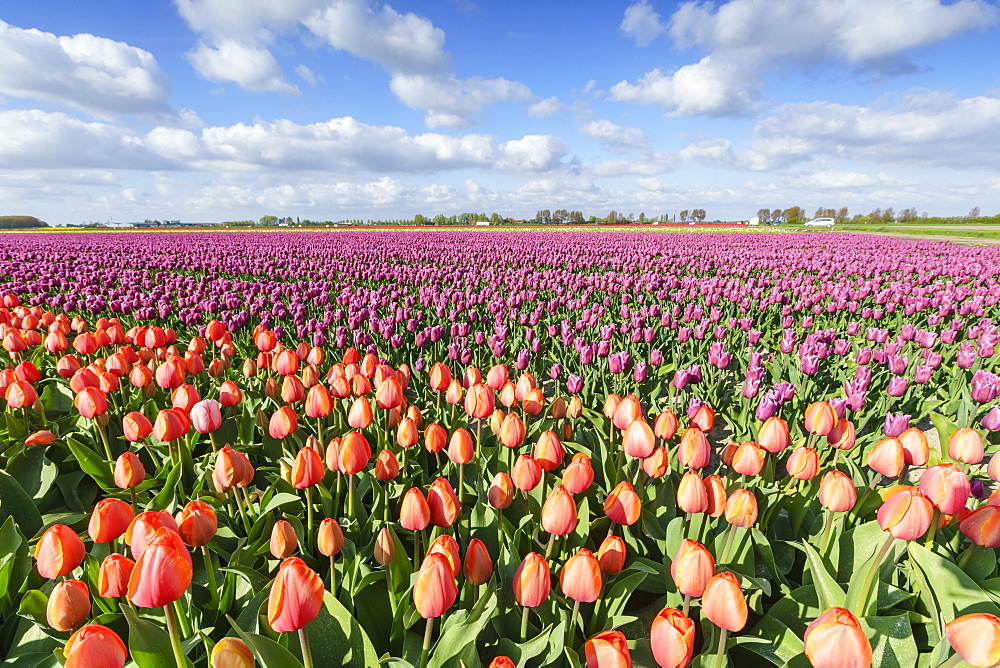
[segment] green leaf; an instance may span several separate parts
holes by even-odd
[[[8,517],[12,517],[22,534],[27,537],[32,537],[38,532],[42,525],[42,518],[37,508],[32,500],[17,481],[11,475],[0,469],[0,522]]]
[[[478,663],[478,653],[477,649],[479,636],[490,621],[497,607],[497,596],[491,592],[479,600],[466,617],[456,624],[445,623],[442,633],[435,646],[428,668],[444,668],[448,666],[457,666],[460,659],[470,663]],[[458,612],[452,618],[458,618]]]
[[[265,515],[270,511],[281,506],[293,503],[301,503],[301,498],[294,494],[283,492],[274,495],[259,514]]]
[[[114,484],[113,471],[110,463],[91,449],[70,436],[65,441],[79,465],[81,470],[94,479],[103,489],[118,489]]]
[[[6,466],[6,472],[16,479],[28,495],[36,501],[41,499],[51,488],[58,474],[58,467],[46,458],[44,449],[32,447],[26,449],[11,459]]]
[[[820,604],[820,608],[825,609],[832,607],[843,607],[846,595],[843,589],[829,572],[821,557],[808,542],[803,541],[802,545],[807,557],[809,568]]]
[[[936,412],[930,412],[929,417],[934,425],[938,435],[940,446],[942,450],[946,448],[951,434],[959,428],[957,424],[949,418]]]
[[[48,597],[42,592],[38,590],[30,590],[23,595],[18,610],[18,615],[32,620],[39,624],[47,624],[46,617],[46,612],[48,601]]]
[[[167,508],[171,503],[175,494],[177,482],[181,475],[183,470],[183,464],[179,461],[170,471],[163,483],[163,487],[160,491],[146,506],[147,510],[162,510]]]
[[[228,620],[241,639],[247,644],[262,668],[302,668],[302,663],[288,650],[269,638],[255,634],[244,632],[231,617],[227,616]]]
[[[872,665],[882,668],[910,668],[917,664],[918,652],[908,615],[904,613],[899,615],[884,617],[865,617],[860,621],[872,645],[873,655]]]
[[[139,668],[178,668],[173,656],[170,638],[166,630],[158,625],[148,620],[140,618],[129,606],[124,605],[120,607],[129,625],[128,647],[131,657]],[[188,660],[188,666],[193,667],[192,663]]]
[[[546,627],[534,638],[520,644],[515,643],[511,638],[501,638],[496,652],[498,656],[507,656],[517,665],[527,665],[547,649],[552,628],[551,624]]]
[[[370,639],[354,617],[328,590],[324,595],[323,605],[317,617],[305,627],[309,637],[313,657],[338,657],[343,667],[364,668],[377,664],[378,659]]]
[[[31,569],[31,561],[28,555],[28,549],[27,542],[16,526],[13,517],[8,517],[0,527],[0,615],[4,615],[13,607],[12,594],[16,592],[19,586],[11,586],[11,583],[23,583]]]
[[[922,573],[926,582],[930,584],[929,590],[920,590],[921,598],[932,596],[935,608],[939,611],[944,623],[966,614],[978,612],[985,612],[995,615],[1000,615],[1000,609],[978,585],[953,563],[920,545],[912,540],[908,545],[908,550],[911,561]]]

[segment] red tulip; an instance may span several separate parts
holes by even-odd
[[[68,574],[81,564],[85,556],[86,552],[84,545],[77,534],[66,525],[56,524],[47,529],[36,545],[34,556],[36,560],[39,574],[44,578],[51,579]]]
[[[427,501],[421,491],[417,488],[411,488],[405,493],[400,510],[400,525],[405,529],[412,531],[417,531],[425,529],[430,521],[430,509]]]
[[[130,577],[127,594],[128,599],[139,607],[162,607],[180,598],[189,587],[192,579],[192,562],[190,554],[177,533],[166,528],[159,528],[136,562]]]
[[[605,501],[604,508],[606,514],[612,521],[622,525],[631,525],[637,521],[641,512],[641,502],[632,485],[626,481],[622,481],[614,488]]]
[[[136,516],[132,521],[125,533],[125,543],[130,546],[133,558],[138,559],[151,541],[158,529],[163,528],[176,532],[178,528],[172,515],[166,511],[145,511]]]
[[[513,590],[517,602],[524,607],[533,608],[542,604],[548,597],[551,585],[549,565],[543,557],[536,553],[529,553],[520,564],[514,575]]]
[[[533,452],[533,456],[542,470],[549,472],[553,471],[560,466],[565,455],[565,450],[555,432],[546,429],[539,437]]]
[[[102,561],[98,576],[98,594],[103,597],[110,598],[115,598],[126,595],[129,581],[135,562],[122,554],[112,553]]]
[[[465,579],[474,586],[478,586],[486,583],[491,577],[493,570],[493,562],[485,545],[480,539],[472,539],[469,544],[463,566],[463,571]]]
[[[96,503],[88,527],[88,533],[92,541],[96,543],[105,543],[118,538],[126,532],[133,518],[133,511],[129,504],[119,499],[107,498]]]
[[[46,620],[50,627],[60,632],[68,632],[81,623],[89,616],[91,609],[89,590],[86,584],[79,580],[66,580],[55,585],[49,597],[46,608]]]
[[[128,658],[128,652],[124,644],[117,634],[109,628],[98,625],[85,625],[76,631],[68,640],[63,650],[66,661],[64,668],[122,668]]]
[[[419,614],[426,619],[436,618],[442,616],[454,602],[457,596],[458,588],[450,566],[446,557],[439,553],[431,553],[426,556],[417,575],[413,590],[413,602]]]
[[[321,482],[326,471],[322,459],[316,450],[307,445],[299,450],[293,463],[291,481],[292,486],[296,489],[305,489],[316,485]]]
[[[296,631],[304,627],[317,616],[322,606],[324,591],[323,583],[319,575],[307,566],[303,560],[297,557],[288,557],[282,561],[269,595],[267,611],[268,623],[274,631],[280,633]]]
[[[216,534],[218,526],[216,514],[213,508],[205,502],[200,500],[193,500],[188,502],[175,518],[178,526],[178,532],[185,544],[192,547],[200,547],[208,544]]]
[[[620,536],[608,535],[602,543],[596,555],[600,566],[601,572],[608,575],[613,575],[619,573],[623,569],[626,558],[627,552],[626,546],[624,541]]]
[[[456,521],[461,511],[458,499],[450,483],[444,478],[439,477],[431,483],[428,492],[427,499],[430,512],[430,520],[436,527],[449,527]]]

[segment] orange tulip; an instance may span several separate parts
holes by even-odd
[[[656,437],[665,440],[669,440],[676,434],[679,424],[676,416],[670,409],[666,409],[659,414],[655,420],[653,430]]]
[[[404,496],[400,509],[400,525],[405,529],[412,531],[419,531],[425,529],[430,521],[430,509],[426,499],[420,490],[414,487],[409,489]]]
[[[68,632],[85,620],[91,611],[91,606],[89,590],[86,584],[79,580],[66,580],[55,585],[49,597],[46,608],[46,619],[49,626],[59,632]]]
[[[184,411],[176,408],[168,408],[161,410],[158,414],[153,427],[153,434],[156,439],[162,442],[168,442],[178,439],[187,434],[191,426],[190,420]]]
[[[245,454],[229,447],[224,447],[217,453],[215,466],[213,472],[213,481],[217,490],[221,492],[228,491],[234,487],[247,485],[254,476],[254,470]]]
[[[375,395],[375,401],[379,408],[386,410],[398,407],[403,404],[404,399],[402,387],[395,377],[388,377],[377,387]]]
[[[88,527],[88,534],[94,543],[105,543],[118,538],[124,534],[133,519],[133,514],[131,506],[122,500],[110,498],[105,498],[96,504],[91,516]]]
[[[815,449],[803,446],[801,446],[792,451],[786,462],[786,470],[789,476],[798,480],[810,480],[817,475],[819,468],[819,458],[818,453]]]
[[[56,435],[49,431],[45,430],[41,430],[30,435],[25,440],[25,445],[39,447],[51,444],[57,440]]]
[[[895,538],[903,540],[912,540],[924,535],[929,528],[932,520],[933,510],[932,504],[918,489],[908,486],[902,486],[882,504],[877,514],[877,519],[882,529],[892,534]]]
[[[849,450],[853,448],[856,442],[856,432],[854,424],[850,420],[844,419],[840,419],[832,430],[827,436],[827,441],[830,446],[836,449],[845,450]]]
[[[563,476],[562,483],[571,494],[581,494],[587,490],[593,482],[594,478],[594,473],[591,460],[585,453],[576,453],[569,464],[564,471]]]
[[[281,520],[277,520],[273,526],[269,542],[269,550],[273,557],[280,560],[287,558],[298,548],[298,540],[293,527],[287,520]]]
[[[749,476],[754,476],[760,473],[763,467],[765,459],[765,451],[756,443],[752,441],[745,441],[738,446],[733,456],[731,466],[733,470],[742,475]]]
[[[305,400],[305,413],[308,418],[320,418],[328,416],[332,412],[333,406],[333,399],[328,389],[324,385],[316,384],[310,388]]]
[[[469,463],[473,458],[475,453],[473,441],[470,433],[465,429],[460,427],[453,432],[449,441],[448,452],[448,456],[451,461],[457,464],[462,464]]]
[[[325,471],[325,466],[318,452],[308,445],[299,450],[293,463],[291,481],[292,486],[296,489],[304,489],[314,486],[322,481]]]
[[[288,557],[282,561],[269,595],[267,609],[268,623],[274,631],[280,633],[296,631],[303,628],[317,616],[322,606],[324,591],[323,583],[319,575],[307,566],[303,560],[297,557]]]
[[[745,599],[738,579],[732,572],[726,571],[712,576],[706,585],[702,598],[702,610],[706,617],[715,625],[730,632],[737,632],[743,629],[747,621],[748,611]]]
[[[429,386],[436,391],[443,391],[448,389],[452,379],[452,375],[449,367],[439,362],[432,365],[429,376]]]
[[[96,387],[84,387],[76,396],[74,400],[74,404],[81,416],[85,418],[91,419],[106,414],[108,408],[105,393],[100,389]],[[16,406],[8,400],[10,406],[16,408]],[[12,391],[8,389],[8,396]],[[28,405],[35,402],[31,401]]]
[[[493,413],[495,406],[495,398],[493,390],[488,386],[480,384],[474,384],[469,389],[465,399],[465,410],[468,415],[473,418],[484,419],[488,417]]]
[[[951,645],[964,661],[974,668],[993,668],[1000,663],[1000,618],[988,613],[970,613],[957,618],[945,625],[945,635]]]
[[[596,601],[601,592],[602,584],[602,578],[600,564],[591,551],[586,549],[581,549],[575,554],[569,558],[563,566],[560,573],[560,587],[565,595],[575,601],[587,603]]]
[[[648,457],[652,454],[655,447],[656,438],[652,430],[646,422],[636,419],[625,430],[623,441],[623,448],[626,454],[632,457],[640,458],[644,458]]]
[[[517,668],[516,664],[507,656],[498,656],[489,664],[488,668]]]
[[[14,409],[31,407],[34,404],[38,397],[37,393],[32,385],[26,381],[18,380],[7,386],[4,397],[9,407]],[[97,388],[91,388],[102,397],[104,396]],[[107,408],[105,402],[104,409],[100,414],[103,414]],[[84,417],[91,417],[94,415],[85,415],[81,412]],[[80,404],[75,402],[75,403],[80,411]],[[85,411],[89,406],[89,404],[85,404]]]
[[[425,443],[425,449],[430,453],[436,453],[440,452],[446,447],[448,439],[447,431],[440,425],[436,423],[429,423],[425,429],[424,435]]]
[[[953,464],[949,463],[929,467],[922,473],[918,486],[920,491],[941,513],[949,515],[957,513],[965,508],[971,493],[970,483],[966,475]]]
[[[317,547],[321,554],[328,557],[334,556],[340,552],[344,544],[344,538],[342,530],[339,523],[336,519],[326,518],[320,524],[317,536]]]
[[[345,435],[340,444],[338,465],[340,472],[346,475],[353,475],[363,470],[368,464],[371,458],[371,451],[367,441],[361,432],[353,431]]]
[[[271,417],[268,424],[268,432],[272,438],[278,439],[282,439],[295,432],[298,428],[297,414],[293,408],[289,406],[283,406],[276,411]]]
[[[201,547],[207,545],[215,535],[218,527],[218,523],[215,511],[208,503],[196,499],[188,502],[175,518],[178,528],[178,532],[185,544],[192,547]]]
[[[626,546],[624,541],[620,536],[608,535],[602,543],[596,556],[602,573],[609,575],[613,575],[619,573],[623,569],[626,558],[627,552]]]
[[[177,533],[166,528],[159,528],[136,562],[129,580],[127,598],[138,607],[162,607],[180,598],[192,583],[192,562],[190,554]]]
[[[910,427],[897,437],[903,446],[904,461],[907,465],[914,466],[925,466],[929,457],[929,444],[925,435],[921,430],[915,427]]]
[[[481,540],[477,539],[472,539],[468,546],[463,566],[463,571],[465,579],[474,586],[478,586],[486,583],[491,577],[493,570],[493,564],[487,548]]]
[[[135,562],[122,554],[112,553],[103,560],[100,567],[98,577],[98,594],[103,597],[110,598],[115,598],[126,595],[129,581]]]
[[[637,398],[634,394],[629,394],[618,403],[611,417],[615,427],[620,430],[626,430],[631,424],[642,416],[642,410]]]
[[[803,637],[806,655],[814,668],[870,668],[872,661],[872,649],[869,641],[855,616],[844,608],[834,607],[828,609],[807,627]]]
[[[391,531],[388,526],[382,528],[376,540],[373,551],[376,562],[381,565],[386,566],[394,562],[396,552],[394,535]]]
[[[520,446],[524,441],[526,432],[523,422],[517,414],[511,412],[504,417],[498,436],[500,442],[504,447],[513,448]]]
[[[400,466],[395,454],[390,449],[383,449],[376,458],[375,467],[374,471],[376,479],[382,482],[393,480],[399,475],[400,470]]]
[[[684,430],[677,452],[678,461],[684,466],[697,469],[703,468],[709,464],[711,455],[711,449],[708,441],[704,433],[694,427]]]
[[[533,457],[544,471],[551,472],[560,466],[565,455],[565,450],[558,436],[552,430],[546,430],[540,435],[533,452]]]
[[[226,637],[217,642],[212,650],[211,659],[212,668],[255,668],[256,662],[253,653],[243,640],[233,637]]]
[[[604,508],[605,513],[612,521],[622,525],[632,525],[637,521],[641,513],[641,501],[631,484],[627,481],[622,481],[614,488],[605,501]]]
[[[696,410],[694,416],[690,418],[690,426],[698,429],[706,434],[712,431],[714,424],[714,413],[713,409],[706,405],[701,405]]]
[[[756,521],[758,514],[758,504],[755,495],[750,490],[744,489],[737,489],[727,499],[725,512],[726,518],[729,523],[742,528],[749,528],[753,526]]]
[[[885,477],[896,477],[901,474],[904,464],[904,456],[902,443],[896,438],[885,438],[878,442],[869,453],[867,461],[868,466]]]
[[[508,381],[508,369],[506,365],[502,364],[497,364],[491,368],[487,374],[486,381],[487,386],[496,391],[501,390]]]
[[[413,602],[419,614],[426,619],[441,617],[452,605],[457,597],[458,589],[456,581],[446,557],[438,552],[426,555],[417,575],[413,590]]]
[[[133,558],[138,559],[151,541],[159,528],[166,528],[177,533],[178,528],[172,515],[166,511],[145,511],[136,516],[132,521],[125,533],[125,541],[130,547]]]
[[[666,448],[660,447],[654,449],[651,455],[643,460],[642,465],[643,470],[650,478],[657,479],[661,478],[666,475],[669,470],[669,455]]]
[[[519,377],[515,385],[515,396],[518,401],[522,401],[525,399],[532,389],[537,389],[537,384],[535,378],[531,373],[523,372]]]
[[[784,451],[790,445],[790,435],[787,423],[781,418],[774,416],[765,420],[758,431],[757,442],[764,450],[774,454],[778,454]]]
[[[529,390],[521,401],[522,410],[527,414],[534,416],[540,414],[544,408],[545,404],[545,398],[542,389],[537,387]]]
[[[134,411],[124,415],[122,425],[124,438],[131,442],[135,442],[143,440],[152,433],[153,426],[145,415],[139,412]]]
[[[456,405],[462,401],[463,392],[461,383],[456,379],[452,379],[448,386],[445,396],[445,401],[450,404]]]
[[[577,512],[576,505],[572,497],[563,485],[556,485],[549,495],[541,510],[541,522],[544,530],[553,535],[567,535],[575,529],[577,524]]]
[[[698,473],[693,470],[688,470],[682,477],[677,488],[677,508],[686,513],[698,513],[705,512],[708,507],[708,497],[705,485]]]
[[[447,479],[438,477],[431,484],[428,490],[427,500],[430,511],[430,520],[436,527],[449,527],[455,522],[460,514],[461,510],[457,496]]]
[[[671,563],[671,576],[679,592],[685,596],[700,597],[704,594],[705,588],[715,572],[715,561],[709,550],[695,540],[683,539]]]
[[[436,553],[442,554],[447,560],[453,576],[457,578],[462,568],[462,563],[460,551],[457,541],[451,536],[447,534],[443,534],[432,541],[427,551],[425,556]]]
[[[727,496],[725,487],[720,476],[713,474],[704,479],[704,483],[708,504],[705,513],[713,518],[721,516],[725,511],[727,500]]]
[[[650,643],[654,658],[661,668],[683,668],[689,664],[693,655],[696,631],[693,621],[674,608],[664,608],[657,614],[652,623],[650,634]]]
[[[515,462],[512,471],[513,484],[521,491],[530,491],[536,487],[541,480],[542,470],[537,461],[528,455],[520,455]]]
[[[981,436],[973,428],[964,427],[957,430],[950,435],[947,446],[949,457],[958,462],[970,464],[977,464],[981,462],[984,456],[984,448]]]
[[[613,419],[618,407],[623,399],[618,395],[612,392],[606,399],[602,409],[602,412],[605,417],[609,419]]]
[[[518,400],[516,394],[515,386],[512,382],[508,382],[501,388],[499,398],[501,404],[507,408],[510,408],[517,404]]]
[[[836,425],[838,418],[836,412],[828,402],[824,401],[818,401],[809,405],[805,412],[804,423],[804,427],[809,433],[821,436],[825,436],[829,435]]]
[[[102,668],[122,668],[128,658],[128,651],[119,636],[113,631],[105,626],[95,625],[85,625],[79,629],[69,638],[63,650],[66,661],[64,668],[94,668],[98,666]]]
[[[56,524],[45,531],[35,548],[35,557],[39,574],[44,578],[51,579],[68,574],[81,564],[85,556],[86,552],[84,545],[77,534],[66,525]]]
[[[514,495],[514,483],[510,476],[505,472],[498,472],[494,477],[488,490],[488,502],[494,509],[503,510],[510,506],[513,501]]]
[[[619,631],[604,631],[585,642],[584,650],[587,668],[632,668],[632,663],[625,636]]]
[[[406,449],[415,446],[419,441],[419,431],[416,421],[410,417],[408,416],[402,418],[396,433],[396,443],[402,448]]]
[[[242,392],[237,384],[231,380],[226,380],[220,385],[219,392],[219,401],[222,406],[227,407],[232,407],[238,405],[242,400]]]
[[[847,512],[853,508],[857,499],[855,486],[850,477],[841,471],[834,470],[827,473],[822,480],[818,496],[820,503],[831,512]]]
[[[549,596],[551,585],[549,565],[541,555],[533,552],[527,555],[518,567],[514,574],[513,589],[515,598],[520,605],[529,608],[533,608],[542,604]]]
[[[1000,547],[1000,506],[986,505],[972,511],[960,521],[960,530],[975,544],[982,547],[993,548]]]

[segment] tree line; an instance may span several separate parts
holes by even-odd
[[[893,207],[877,208],[866,214],[858,213],[851,216],[848,207],[842,207],[838,209],[819,207],[811,218],[833,218],[836,223],[867,224],[938,224],[965,223],[982,224],[987,223],[1000,224],[1000,215],[992,216],[982,216],[979,207],[973,207],[967,215],[946,217],[936,216],[929,216],[927,212],[918,214],[916,207],[906,208],[896,212]],[[776,209],[760,208],[756,214],[762,224],[777,223],[802,223],[810,219],[802,207],[794,206],[786,209]]]
[[[46,228],[50,226],[44,221],[32,216],[10,215],[6,216],[0,216],[0,229],[21,229]]]

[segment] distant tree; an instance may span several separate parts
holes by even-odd
[[[915,221],[917,217],[917,212],[915,208],[916,207],[912,207],[901,210],[897,217],[897,220],[902,223],[911,223]]]
[[[272,226],[276,224],[279,220],[277,216],[271,215],[266,215],[261,217],[259,221],[261,225],[266,226]]]
[[[771,213],[771,221],[777,223],[784,222],[784,213],[782,209],[774,209]]]
[[[881,221],[882,216],[882,212],[880,208],[876,208],[870,213],[868,217],[870,222],[877,222]]]
[[[835,217],[835,222],[841,223],[845,222],[848,218],[849,213],[847,207],[841,207],[838,211]]]
[[[681,222],[686,222],[689,215],[689,210],[682,210],[679,214],[679,218]]]
[[[618,223],[619,219],[619,215],[616,211],[612,210],[607,217],[607,224],[614,224]]]
[[[802,222],[805,218],[802,208],[798,206],[795,206],[785,209],[783,213],[785,221],[789,223],[797,223]]]
[[[639,224],[645,224],[646,222],[646,216],[644,212],[640,212],[638,219]]]
[[[892,207],[887,207],[884,211],[882,215],[882,222],[893,222],[895,219],[895,215],[894,211]]]
[[[432,220],[435,225],[443,225],[447,223],[447,218],[442,214],[437,214]]]
[[[0,229],[19,229],[42,228],[48,227],[47,223],[32,216],[13,215],[9,216],[0,216]]]
[[[498,213],[494,212],[495,213],[492,213],[489,219],[492,224],[496,224],[500,221],[500,217]]]
[[[414,225],[424,225],[427,220],[424,216],[420,214],[416,214],[414,217],[413,222]]]
[[[771,220],[771,213],[770,209],[766,208],[762,208],[757,211],[756,216],[761,224],[768,224]]]
[[[975,219],[980,217],[980,207],[976,206],[972,208],[967,216],[967,218],[971,219]]]

